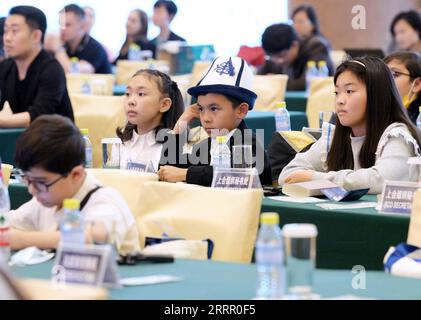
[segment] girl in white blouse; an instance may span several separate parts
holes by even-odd
[[[133,76],[128,85],[126,90],[124,106],[128,121],[125,128],[117,128],[117,136],[121,139],[123,143],[120,147],[120,168],[125,170],[128,166],[137,164],[146,165],[152,163],[154,172],[158,170],[162,147],[162,142],[156,140],[156,135],[161,130],[172,130],[178,119],[184,111],[184,104],[182,95],[176,83],[165,74],[156,70],[145,69],[139,71]],[[113,149],[111,162],[115,162],[114,158],[118,155],[117,151]]]
[[[307,152],[298,154],[293,161],[284,168],[279,178],[280,185],[315,180],[329,180],[347,189],[369,188],[371,194],[381,193],[385,180],[416,181],[420,178],[418,167],[407,165],[408,157],[420,156],[420,139],[417,130],[409,119],[403,106],[390,71],[384,62],[379,59],[371,57],[366,57],[344,62],[337,69],[334,79],[336,91],[336,97],[335,108],[338,121],[336,127],[325,123],[322,136]]]

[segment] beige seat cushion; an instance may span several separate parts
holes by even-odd
[[[126,123],[126,117],[123,103],[124,97],[104,96],[76,95],[72,95],[70,96],[74,112],[76,125],[80,128],[85,128],[89,129],[89,137],[93,147],[93,163],[95,168],[101,168],[102,166],[101,139],[106,138],[115,137],[117,127],[124,127]]]
[[[288,75],[255,75],[253,81],[253,90],[257,95],[258,97],[255,104],[254,111],[275,111],[276,103],[285,100],[285,95],[288,79]]]
[[[140,215],[137,219],[138,226],[141,233],[141,244],[144,245],[144,236],[161,237],[165,233],[172,237],[181,237],[188,240],[198,240],[211,239],[214,243],[213,260],[243,263],[250,263],[258,229],[261,202],[263,195],[262,190],[247,190],[239,191],[214,189],[191,185],[156,182],[145,182],[144,187],[144,200],[139,207]]]
[[[81,94],[83,85],[87,82],[90,86],[92,95],[99,95],[112,96],[114,91],[115,77],[114,75],[98,74],[66,74],[67,86],[69,94]]]
[[[133,76],[138,70],[145,69],[154,68],[158,70],[165,70],[169,69],[169,65],[166,61],[158,60],[137,61],[123,60],[118,60],[117,63],[116,77],[116,81],[118,85],[126,85]]]
[[[311,128],[320,128],[319,119],[319,115],[320,111],[335,111],[335,88],[334,86],[333,77],[329,77],[327,78],[316,78],[312,79],[310,90],[310,95],[307,101],[307,114],[309,126]]]

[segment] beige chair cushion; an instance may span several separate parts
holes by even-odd
[[[158,181],[158,175],[151,173],[143,173],[135,171],[107,169],[88,169],[88,171],[96,177],[104,186],[111,187],[119,191],[128,205],[132,213],[133,213],[136,218],[140,213],[139,209],[142,203],[145,199],[145,195],[143,188],[145,182]]]
[[[133,76],[138,70],[145,69],[153,68],[164,71],[169,69],[169,65],[166,61],[158,60],[137,61],[123,60],[118,60],[117,63],[116,77],[116,81],[118,85],[126,85]]]
[[[253,82],[253,91],[256,93],[258,97],[255,104],[254,111],[275,111],[276,103],[285,100],[285,94],[287,85],[288,77],[287,75],[255,75]]]
[[[13,169],[13,166],[8,164],[1,164],[2,175],[3,177],[3,181],[6,186],[10,185],[9,184],[10,177]]]
[[[409,229],[407,241],[408,244],[421,248],[421,189],[418,189],[414,195],[412,211],[411,216]]]
[[[333,77],[329,77],[327,78],[316,78],[312,79],[310,90],[310,95],[307,101],[307,114],[309,126],[311,128],[319,128],[319,115],[320,111],[335,111],[335,90],[334,86]]]
[[[16,285],[26,300],[106,300],[108,297],[108,293],[106,289],[83,285],[74,285],[54,284],[50,280],[26,279],[16,280]]]
[[[98,74],[66,74],[67,86],[69,94],[82,94],[82,87],[87,81],[90,85],[92,95],[99,95],[112,96],[114,91],[115,77],[114,75]]]
[[[138,227],[141,232],[141,245],[144,246],[144,236],[161,237],[165,233],[172,237],[181,237],[188,240],[198,240],[211,239],[214,243],[213,259],[219,261],[246,263],[250,263],[258,229],[260,210],[263,194],[261,190],[247,190],[239,191],[215,189],[183,184],[176,184],[157,182],[145,182],[144,187],[144,200],[140,205],[139,210],[142,214],[137,218]]]
[[[85,128],[89,129],[89,136],[90,140],[93,145],[93,163],[95,168],[101,168],[102,166],[101,140],[104,138],[116,137],[116,128],[125,126],[126,122],[126,114],[125,116],[123,101],[124,97],[79,95],[72,95],[70,96],[74,112],[76,125],[80,128]]]

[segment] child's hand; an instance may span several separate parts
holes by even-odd
[[[182,130],[194,120],[200,118],[200,113],[198,109],[198,105],[194,104],[187,108],[185,111],[178,120],[173,130],[174,134],[178,134],[183,131]]]
[[[285,182],[286,184],[290,184],[304,182],[311,181],[313,176],[313,171],[309,170],[300,170],[302,171],[298,171],[294,172],[286,178]]]
[[[187,169],[181,169],[176,167],[170,166],[162,166],[158,172],[158,174],[160,181],[171,182],[182,182],[186,181],[187,171]]]
[[[85,241],[87,244],[100,243],[107,243],[108,239],[108,233],[106,227],[104,223],[99,221],[92,221],[85,229]]]

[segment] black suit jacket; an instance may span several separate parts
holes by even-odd
[[[210,152],[211,148],[211,137],[203,141],[194,146],[191,155],[184,154],[180,156],[181,152],[182,141],[186,141],[185,136],[181,135],[177,135],[170,138],[166,141],[171,149],[164,147],[162,153],[160,165],[172,165],[181,168],[188,168],[186,182],[190,184],[195,184],[205,186],[211,186],[213,178],[213,166],[210,165],[211,156]],[[228,142],[232,154],[233,145],[251,144],[254,158],[257,154],[256,163],[252,166],[258,168],[260,181],[262,185],[272,185],[271,168],[269,160],[264,149],[257,140],[255,134],[248,134],[247,129],[251,131],[243,120]],[[194,164],[193,159],[199,161]],[[172,144],[167,142],[172,140]],[[172,154],[177,151],[177,155]],[[171,160],[171,155],[173,156]]]

